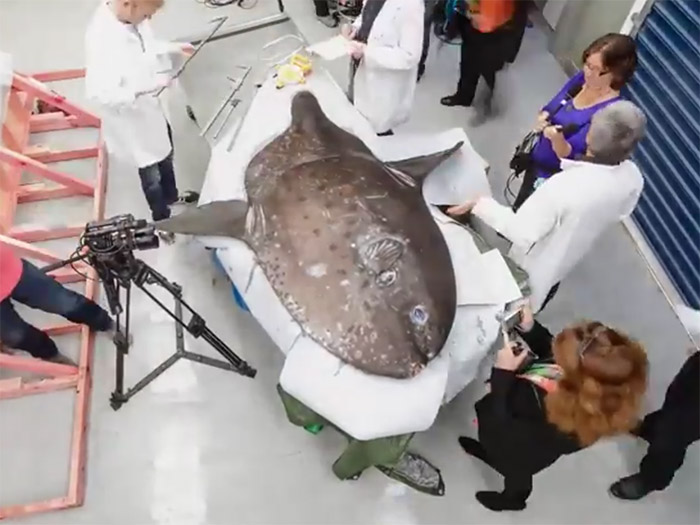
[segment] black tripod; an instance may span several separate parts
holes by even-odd
[[[256,370],[238,356],[215,334],[206,325],[204,319],[191,308],[182,298],[182,286],[170,281],[154,269],[134,256],[132,250],[122,250],[105,255],[88,252],[74,256],[67,260],[45,268],[44,272],[85,259],[96,271],[104,287],[111,312],[116,316],[117,335],[114,340],[116,348],[116,376],[115,389],[110,398],[110,405],[116,411],[125,403],[179,360],[186,359],[225,370],[232,371],[248,377],[255,378]],[[131,293],[132,283],[140,289],[175,321],[176,352],[125,392],[124,387],[124,357],[128,354],[129,340]],[[202,338],[224,357],[226,361],[219,360],[185,350],[184,329],[196,338]],[[174,312],[166,306],[145,286],[156,285],[162,287],[174,298],[175,304]],[[125,289],[126,309],[121,308],[121,291]],[[192,315],[187,323],[183,319],[183,308]],[[121,317],[122,311],[125,315],[124,331],[121,330]]]

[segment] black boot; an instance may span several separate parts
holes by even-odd
[[[471,106],[472,102],[467,100],[463,97],[456,93],[456,94],[448,96],[442,98],[440,102],[442,105],[450,107],[457,106],[462,106],[467,107]]]
[[[468,454],[478,459],[491,466],[486,452],[480,442],[474,439],[465,436],[461,436],[458,441],[462,449]]]
[[[475,494],[476,499],[486,508],[493,511],[518,511],[526,509],[526,500],[519,498],[512,498],[503,493],[492,491],[480,491]]]
[[[614,483],[610,486],[609,491],[614,497],[625,500],[639,500],[655,490],[647,486],[640,474],[634,474],[634,475],[623,478]]]

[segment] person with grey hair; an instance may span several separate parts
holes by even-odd
[[[630,157],[634,148],[643,136],[646,125],[646,119],[642,111],[635,105],[628,101],[619,101],[598,112],[592,119],[592,125],[587,137],[587,147],[589,156],[601,162],[611,165],[619,164]]]
[[[559,91],[540,111],[533,131],[539,133],[537,140],[529,155],[529,162],[522,165],[525,169],[521,186],[512,207],[516,211],[542,182],[560,172],[562,159],[576,159],[586,152],[586,139],[592,118],[597,112],[611,104],[621,100],[621,90],[634,74],[637,62],[636,41],[628,35],[609,33],[598,38],[585,49],[581,57],[582,69],[565,83]]]
[[[593,246],[598,237],[610,226],[631,214],[639,199],[644,183],[641,172],[629,158],[636,145],[645,136],[646,118],[640,109],[631,102],[618,101],[596,112],[586,137],[587,151],[581,160],[561,159],[562,172],[546,180],[516,212],[487,196],[450,208],[446,212],[454,217],[471,213],[513,243],[509,256],[529,274],[532,308],[538,312],[553,298],[561,281]]]

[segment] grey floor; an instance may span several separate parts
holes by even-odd
[[[432,430],[418,436],[413,445],[442,469],[448,491],[442,499],[421,495],[370,470],[358,482],[339,482],[329,470],[344,441],[328,429],[316,437],[288,424],[274,389],[282,364],[281,355],[253,320],[234,306],[226,281],[198,246],[184,242],[142,255],[146,261],[185,286],[187,299],[203,313],[212,328],[260,371],[255,380],[182,361],[120,411],[112,412],[107,401],[114,375],[113,347],[101,337],[96,346],[89,442],[87,498],[83,508],[25,518],[17,522],[42,524],[249,523],[274,524],[309,523],[663,523],[696,523],[700,522],[698,447],[692,447],[671,488],[636,504],[615,501],[605,492],[610,482],[634,470],[645,448],[629,437],[606,441],[558,462],[536,478],[535,490],[524,513],[500,514],[485,511],[472,498],[476,489],[501,487],[496,475],[460,452],[455,437],[472,431],[474,395],[467,390],[441,412]],[[612,229],[567,280],[542,320],[554,330],[577,319],[598,319],[627,331],[645,344],[651,363],[648,408],[659,405],[667,384],[685,358],[689,340],[621,225]],[[477,150],[491,163],[494,190],[500,196],[511,151],[535,117],[536,110],[564,80],[564,74],[546,50],[546,37],[534,27],[528,30],[518,62],[500,75],[500,116],[475,130],[468,127],[468,110],[441,108],[438,98],[451,92],[457,80],[457,47],[433,45],[425,78],[419,86],[413,119],[402,130],[437,130],[464,125]],[[65,494],[73,396],[61,393],[0,403],[0,505],[45,499]],[[0,48],[13,54],[18,70],[27,72],[76,67],[83,65],[82,33],[96,0],[0,0]],[[252,35],[213,43],[193,64],[186,87],[195,108],[211,108],[226,91],[233,65],[250,62],[261,45],[290,29],[280,26]],[[134,301],[135,344],[127,365],[129,382],[152,368],[171,352],[174,330],[166,317],[140,295]],[[158,33],[171,38],[203,29],[210,18],[223,12],[240,21],[275,13],[275,0],[262,0],[254,10],[210,10],[192,0],[172,0],[155,22]],[[197,128],[180,112],[174,116],[179,186],[199,188],[208,159],[206,144],[197,137]],[[112,162],[108,190],[107,215],[128,212],[145,217],[148,212],[134,170]],[[21,223],[68,223],[86,220],[89,208],[79,201],[22,207],[18,218]],[[310,0],[287,0],[288,8],[300,28],[312,42],[330,33],[313,19]],[[95,139],[81,131],[60,134],[63,144],[83,144]],[[81,84],[68,82],[56,87],[81,100]],[[62,167],[87,178],[90,166],[73,162]],[[66,353],[76,353],[77,341],[66,336],[58,341]],[[73,246],[53,242],[53,248],[67,255]],[[188,340],[191,349],[211,354],[202,344]],[[334,66],[339,82],[346,83],[344,67]]]

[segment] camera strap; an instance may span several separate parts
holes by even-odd
[[[534,363],[522,373],[517,375],[517,377],[528,380],[535,385],[550,393],[556,390],[558,381],[563,375],[563,370],[559,365],[552,363]]]

